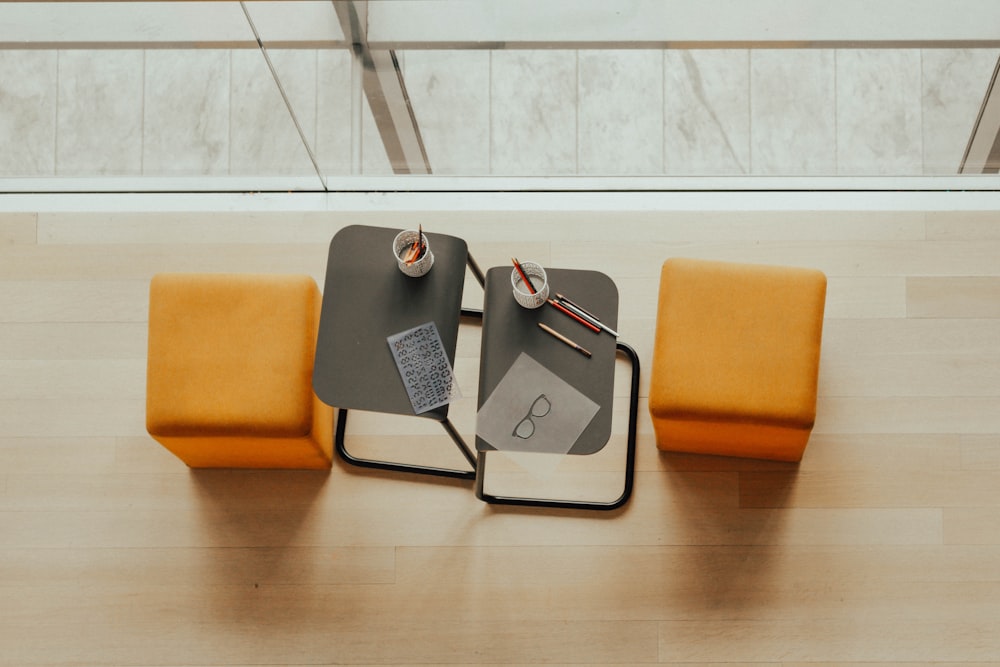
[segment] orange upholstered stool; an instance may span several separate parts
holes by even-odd
[[[815,421],[818,374],[827,277],[817,270],[670,258],[662,266],[651,375],[649,407],[659,449],[664,450],[790,461],[800,461]]]
[[[310,276],[222,274],[158,274],[151,280],[150,291],[146,419],[148,433],[191,467],[292,468],[328,468],[332,462],[333,409],[319,401],[312,391],[312,372],[321,300],[315,281]]]

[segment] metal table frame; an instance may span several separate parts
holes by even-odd
[[[476,483],[475,491],[478,498],[488,503],[495,504],[588,510],[612,510],[623,506],[630,498],[634,482],[634,468],[637,432],[637,423],[640,365],[638,355],[630,345],[619,340],[614,343],[614,356],[624,358],[630,365],[630,381],[628,421],[624,476],[622,492],[618,498],[606,502],[594,501],[505,496],[487,493],[485,489],[486,461],[487,452],[483,451],[478,452]],[[550,275],[586,273],[582,272],[551,269]],[[480,395],[480,403],[485,399]],[[483,305],[488,308],[488,303]]]
[[[348,451],[346,427],[349,409],[335,406],[337,410],[334,438],[334,447],[337,454],[344,461],[355,466],[401,472],[414,473],[445,477],[473,480],[476,475],[477,458],[471,449],[465,442],[446,415],[438,420],[450,438],[469,463],[471,470],[464,470],[357,457]],[[485,277],[472,256],[466,251],[465,265],[481,286],[485,285]],[[460,308],[457,317],[465,316],[482,317],[482,311]],[[400,230],[389,230],[394,233]],[[435,236],[428,233],[429,238]]]
[[[485,452],[479,452],[479,459],[477,467],[476,496],[489,503],[496,504],[589,510],[614,510],[624,505],[630,498],[634,483],[634,468],[637,432],[637,416],[640,366],[638,355],[631,346],[623,342],[618,342],[616,346],[617,352],[629,361],[631,369],[629,409],[629,423],[627,433],[627,442],[625,476],[622,494],[615,500],[608,502],[601,502],[513,497],[487,494],[484,490],[485,462]]]
[[[352,454],[348,448],[347,422],[350,409],[337,407],[334,438],[335,451],[342,460],[351,465],[366,468],[468,480],[475,480],[475,496],[488,503],[495,504],[586,510],[612,510],[623,506],[629,499],[633,490],[636,441],[640,364],[638,356],[631,346],[621,341],[615,341],[615,355],[628,361],[631,375],[630,383],[627,441],[623,489],[620,497],[612,501],[602,502],[515,497],[487,494],[484,489],[486,462],[486,452],[474,452],[464,440],[447,416],[438,420],[449,437],[469,464],[470,469],[456,469],[358,457]],[[466,269],[471,272],[481,287],[486,288],[486,277],[470,253],[466,252]],[[462,307],[459,311],[459,318],[470,318],[482,323],[484,315],[483,310]]]

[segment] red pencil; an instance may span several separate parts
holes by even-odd
[[[536,294],[536,290],[520,264],[516,258],[512,257],[512,261],[524,284],[531,294]]]
[[[404,260],[407,265],[410,265],[418,259],[422,253],[424,244],[423,245],[422,223],[418,228],[418,237],[412,244]]]
[[[601,329],[587,321],[563,306],[551,298],[548,299],[548,303],[581,324],[587,327],[596,333],[600,333]]]

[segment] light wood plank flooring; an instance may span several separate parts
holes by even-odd
[[[0,665],[584,664],[999,664],[1000,646],[1000,216],[996,213],[846,212],[558,213],[509,214],[177,213],[0,213]],[[328,240],[338,228],[354,222],[424,228],[463,236],[483,267],[507,264],[511,255],[553,266],[599,269],[614,278],[621,291],[621,333],[643,359],[642,396],[646,397],[660,264],[670,255],[807,266],[829,274],[817,425],[801,465],[658,453],[642,398],[635,495],[622,511],[599,513],[490,507],[475,499],[470,484],[365,472],[336,462],[330,472],[192,471],[150,439],[143,428],[148,280],[158,271],[295,272],[323,278]],[[463,325],[457,370],[464,397],[453,413],[460,431],[472,435],[479,332]],[[391,448],[410,423],[377,419],[355,425],[359,443]],[[437,430],[418,430],[414,443],[429,449],[441,443]],[[465,304],[480,305],[480,291],[470,279]]]

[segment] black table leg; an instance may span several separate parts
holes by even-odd
[[[441,423],[472,466],[473,470],[460,470],[361,458],[353,455],[347,450],[345,442],[346,436],[346,425],[348,410],[338,408],[336,420],[335,436],[334,441],[337,454],[345,461],[356,466],[400,472],[416,473],[463,479],[474,479],[476,475],[475,468],[475,459],[471,458],[468,448],[451,423],[447,419]]]
[[[477,463],[476,458],[458,432],[449,420],[445,419],[441,423],[444,428],[463,455],[475,471]]]
[[[345,444],[347,409],[338,409],[335,433],[335,447],[338,454],[345,461],[356,466],[400,472],[406,472],[464,479],[475,479],[477,460],[473,453],[448,418],[440,423],[472,467],[470,471],[368,459],[356,457],[348,452]],[[478,309],[461,308],[461,316],[481,320],[484,312]],[[469,261],[474,273],[479,270],[470,256]],[[481,279],[483,274],[477,273],[477,278]]]
[[[485,287],[485,276],[479,266],[470,253],[467,256],[467,265],[479,283],[481,287]]]
[[[480,452],[477,469],[476,494],[478,498],[492,504],[499,504],[587,510],[612,510],[623,506],[628,500],[632,492],[634,481],[634,467],[637,432],[637,422],[639,383],[639,358],[634,349],[625,342],[617,342],[616,350],[629,360],[631,367],[631,379],[625,477],[622,494],[615,500],[604,503],[598,502],[509,497],[492,495],[485,493],[484,484],[486,469],[485,452]]]

